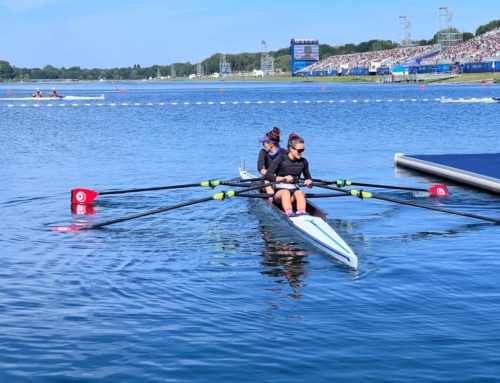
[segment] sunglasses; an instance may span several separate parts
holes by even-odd
[[[298,152],[296,153],[302,154],[305,150],[305,148],[300,149],[296,149],[296,148],[292,146],[291,148],[292,148]]]

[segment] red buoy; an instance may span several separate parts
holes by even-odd
[[[121,94],[125,93],[125,91],[126,90],[122,89],[120,91]]]
[[[326,87],[322,87],[321,90],[322,91],[326,91]]]
[[[420,89],[424,89],[425,88],[424,85],[420,85]]]
[[[7,92],[8,95],[11,95],[12,93],[11,89],[10,91],[9,89]]]
[[[220,92],[222,93],[226,91],[225,90],[224,88],[220,88]]]

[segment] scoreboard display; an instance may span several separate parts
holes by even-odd
[[[290,52],[291,54],[291,67],[292,75],[298,71],[302,70],[308,66],[314,64],[319,61],[319,43],[318,39],[292,39],[291,42]]]

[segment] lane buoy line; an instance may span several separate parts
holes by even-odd
[[[441,99],[391,99],[383,100],[379,99],[373,100],[318,100],[314,101],[308,100],[299,101],[295,100],[289,101],[245,101],[195,102],[167,102],[153,103],[149,102],[141,103],[87,103],[58,103],[54,104],[50,103],[36,104],[29,103],[13,104],[3,104],[4,106],[11,107],[76,107],[83,106],[87,107],[132,106],[167,106],[190,105],[244,105],[255,104],[259,105],[272,104],[330,104],[365,103],[381,103],[404,102],[425,102],[434,101],[441,102]]]

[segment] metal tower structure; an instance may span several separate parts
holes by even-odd
[[[264,45],[264,49],[261,54],[260,63],[260,70],[262,70],[264,74],[264,76],[273,76],[274,74],[274,58],[270,56],[268,50],[267,46],[267,42],[264,40],[262,40],[261,44]]]
[[[197,65],[197,77],[203,77],[204,75],[204,68],[199,59],[196,60],[198,60]]]
[[[176,78],[176,73],[174,65],[172,63],[171,68],[171,78]]]
[[[157,69],[156,78],[159,79],[161,78],[160,68],[158,67]]]
[[[399,15],[399,32],[398,36],[399,46],[403,48],[412,46],[414,45],[411,38],[411,24],[410,17],[406,15]]]
[[[438,12],[438,26],[437,41],[441,46],[441,51],[444,51],[453,47],[463,42],[463,34],[453,27],[452,23],[453,13],[450,6],[440,6]]]
[[[220,75],[222,76],[226,76],[231,74],[231,64],[226,62],[226,55],[225,53],[221,53],[220,56]]]

